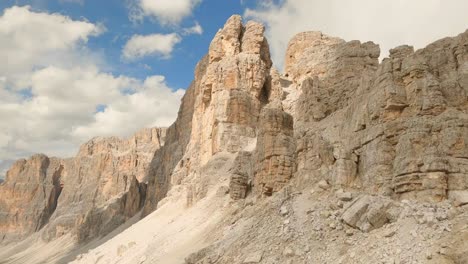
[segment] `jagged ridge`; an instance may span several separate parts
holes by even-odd
[[[411,46],[401,46],[390,51],[390,56],[379,63],[380,48],[372,42],[346,41],[316,32],[304,32],[294,37],[287,47],[285,75],[281,75],[273,69],[263,25],[252,21],[243,26],[240,16],[232,16],[214,38],[208,53],[196,67],[194,80],[183,99],[177,120],[168,130],[164,146],[156,151],[149,167],[147,177],[149,181],[143,212],[146,216],[156,209],[171,190],[180,192],[188,207],[193,206],[206,197],[212,186],[225,177],[211,172],[221,161],[230,166],[225,192],[235,200],[270,197],[289,188],[299,191],[318,183],[325,189],[344,189],[354,193],[374,195],[356,198],[342,214],[342,222],[366,232],[378,228],[394,220],[393,209],[400,206],[392,201],[407,199],[436,203],[451,197],[457,206],[468,203],[468,145],[468,99],[468,31],[456,37],[443,39],[415,52]],[[94,229],[95,220],[91,220],[81,229],[86,239],[106,232]],[[219,263],[233,263],[233,254],[241,255],[239,246],[219,257]],[[139,202],[127,215],[127,209],[114,211],[110,217],[131,216],[141,207]],[[210,256],[202,255],[192,258],[189,263],[202,263]],[[54,214],[58,218],[68,213],[58,208]],[[87,208],[86,218],[93,219],[94,212]],[[49,175],[42,169],[38,169],[40,175]],[[47,208],[55,207],[53,201]],[[140,186],[135,182],[128,186]]]

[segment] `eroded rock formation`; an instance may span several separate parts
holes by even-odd
[[[155,151],[164,144],[165,134],[165,129],[155,128],[142,130],[127,140],[115,138],[95,138],[82,146],[76,157],[67,159],[50,158],[44,155],[36,155],[27,160],[18,160],[8,172],[5,183],[0,188],[0,231],[2,235],[1,239],[6,242],[23,238],[31,233],[41,230],[43,238],[47,240],[53,239],[69,233],[75,234],[80,242],[109,232],[137,213],[143,204],[145,198],[146,188],[145,180],[147,169]]]
[[[286,68],[291,72],[293,84],[298,90],[296,110],[292,112],[295,119],[295,132],[298,143],[298,168],[300,175],[313,174],[312,178],[322,177],[337,185],[361,188],[374,193],[379,193],[401,198],[411,198],[430,201],[438,201],[447,198],[447,193],[453,190],[466,189],[466,164],[464,154],[468,149],[464,143],[468,134],[466,129],[468,84],[467,79],[467,32],[453,38],[446,38],[416,52],[408,45],[391,50],[390,57],[377,64],[378,47],[371,43],[343,42],[312,32],[299,34],[289,46],[287,58],[301,57],[299,61],[288,59]],[[317,64],[317,56],[328,57]],[[309,47],[297,51],[295,47],[303,45]],[[314,61],[310,68],[303,61]]]
[[[232,16],[226,23],[223,29],[219,30],[212,42],[207,56],[199,64],[195,72],[195,79],[185,95],[179,117],[169,131],[181,126],[185,126],[183,153],[177,152],[177,158],[169,157],[172,165],[166,170],[156,169],[151,173],[153,180],[149,186],[149,192],[156,190],[156,195],[148,195],[148,199],[145,209],[145,213],[155,209],[158,201],[165,197],[170,185],[184,184],[191,189],[188,201],[195,201],[203,198],[206,193],[206,182],[200,170],[218,153],[226,152],[235,155],[251,155],[256,146],[261,110],[269,102],[274,91],[270,75],[272,63],[270,58],[268,44],[264,35],[264,26],[255,22],[250,22],[243,26],[240,16]],[[239,161],[245,160],[239,156],[238,161],[233,163],[239,167],[232,169],[233,181],[230,185],[233,189],[232,198],[243,198],[246,194],[248,181],[252,181],[253,173],[251,166]],[[160,155],[168,150],[171,144],[168,136],[167,145],[156,154],[156,161],[153,166],[158,167],[162,157]],[[182,120],[184,116],[191,117],[186,120]],[[181,138],[174,138],[174,143]]]

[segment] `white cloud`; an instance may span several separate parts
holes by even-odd
[[[96,36],[103,32],[103,27],[84,21],[73,21],[68,17],[57,14],[52,14],[33,12],[29,6],[21,7],[14,7],[6,9],[0,17],[0,61],[5,62],[0,64],[0,75],[4,75],[7,84],[17,86],[24,86],[29,84],[29,77],[32,70],[36,68],[60,61],[62,62],[66,61],[70,63],[78,63],[80,56],[70,51],[75,49],[79,45],[88,41],[89,37]]]
[[[79,138],[88,138],[95,135],[111,135],[115,134],[115,130],[119,129],[121,133],[128,135],[134,132],[136,128],[158,126],[168,126],[173,122],[178,110],[175,106],[178,106],[185,91],[181,90],[173,91],[165,84],[163,76],[150,76],[142,83],[138,92],[119,97],[108,103],[105,110],[96,114],[92,123],[77,127],[73,132],[73,135]]]
[[[192,12],[194,7],[202,1],[200,0],[139,0],[139,5],[144,15],[153,17],[157,19],[162,25],[169,24],[179,24],[185,17],[190,16]]]
[[[72,155],[78,145],[95,136],[127,136],[144,127],[159,126],[168,126],[174,121],[183,90],[173,91],[165,84],[164,78],[160,76],[150,77],[143,82],[138,80],[122,76],[118,77],[100,72],[96,67],[63,69],[52,66],[35,72],[32,78],[31,98],[7,102],[0,100],[0,159],[9,159],[21,157],[36,152],[44,152],[50,155],[67,156]],[[95,111],[99,105],[107,106],[103,112]]]
[[[267,26],[267,35],[272,51],[273,58],[277,66],[282,67],[288,42],[294,34],[304,31],[314,30],[321,31],[326,34],[343,38],[347,40],[357,39],[365,41],[371,40],[381,45],[382,55],[386,56],[391,48],[404,44],[414,45],[416,48],[420,48],[437,39],[463,32],[468,25],[468,18],[466,14],[468,7],[468,0],[414,0],[410,1],[402,0],[355,0],[351,1],[333,0],[286,0],[276,4],[271,0],[262,2],[257,9],[247,9],[244,16],[265,22]]]
[[[130,40],[125,44],[123,51],[123,56],[125,59],[132,60],[147,56],[153,55],[158,55],[164,58],[170,57],[175,45],[183,39],[179,35],[175,33],[170,34],[162,34],[140,35],[136,35],[132,36]]]
[[[184,28],[183,30],[183,34],[186,35],[196,34],[199,35],[203,34],[203,29],[201,25],[197,22],[195,22],[195,25],[189,28]]]
[[[0,61],[4,62],[0,66],[0,175],[12,161],[39,152],[49,155],[66,157],[75,154],[79,145],[94,136],[127,136],[144,127],[157,126],[168,126],[175,119],[183,90],[173,91],[165,84],[163,77],[157,76],[142,80],[106,73],[101,69],[102,63],[86,46],[88,39],[102,32],[102,27],[87,21],[75,21],[63,15],[32,11],[30,7],[13,7],[5,10],[0,19]]]

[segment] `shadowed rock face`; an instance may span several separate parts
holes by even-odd
[[[290,60],[287,68],[292,72],[294,84],[297,88],[300,99],[292,113],[295,119],[295,132],[298,143],[297,153],[299,174],[314,178],[324,178],[336,185],[358,187],[374,193],[381,193],[400,198],[409,198],[427,201],[439,201],[446,198],[448,193],[454,190],[467,189],[467,165],[465,161],[468,147],[465,143],[468,135],[467,125],[468,59],[467,51],[468,31],[456,37],[440,40],[417,52],[407,45],[392,49],[389,56],[377,67],[376,47],[372,43],[342,42],[323,44],[324,37],[312,32],[310,37],[299,36],[300,41],[311,41],[310,46],[301,42],[300,45],[307,46],[300,55],[296,49],[287,51],[303,61],[312,60],[311,69],[294,64],[303,62]],[[321,54],[335,58],[318,63],[315,58]],[[340,96],[334,97],[338,88]],[[298,46],[292,43],[289,48]],[[316,73],[318,64],[321,69]]]
[[[154,152],[163,145],[165,136],[165,129],[154,128],[142,130],[126,141],[116,138],[96,138],[83,145],[75,158],[65,159],[49,158],[44,155],[36,155],[27,160],[18,160],[8,172],[6,181],[0,188],[0,231],[2,235],[2,240],[6,242],[23,238],[31,233],[42,230],[42,237],[47,240],[53,239],[69,233],[75,234],[80,242],[107,233],[137,213],[143,204],[145,197],[146,185],[143,181],[146,176],[146,171]]]
[[[34,155],[28,160],[20,160],[16,162],[8,172],[6,180],[4,184],[0,186],[0,231],[2,235],[1,239],[17,238],[21,238],[39,230],[45,225],[57,206],[57,200],[61,192],[60,178],[63,167],[59,159],[49,158],[44,155]]]

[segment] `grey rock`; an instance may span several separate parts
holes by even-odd
[[[259,263],[261,262],[263,255],[263,251],[258,251],[253,253],[252,253],[247,256],[243,262],[244,264]]]

